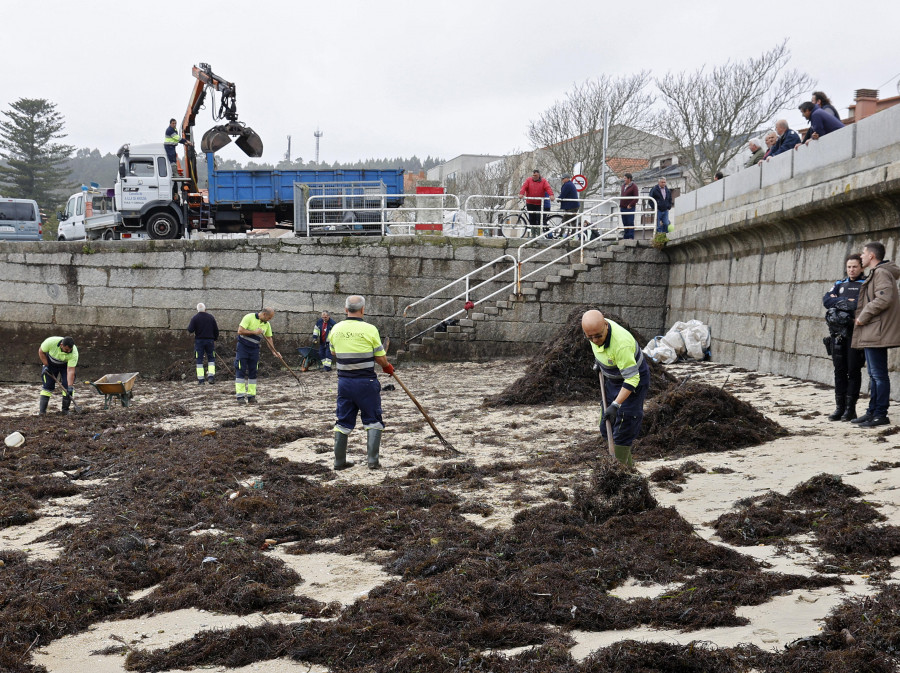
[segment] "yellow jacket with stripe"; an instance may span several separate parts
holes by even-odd
[[[66,353],[60,349],[60,344],[64,337],[52,336],[45,339],[41,345],[40,350],[46,354],[51,363],[58,365],[64,364],[68,367],[76,367],[79,357],[77,347],[73,345],[71,353]]]
[[[352,317],[340,322],[328,333],[327,338],[339,377],[353,378],[375,377],[375,357],[386,355],[378,330],[374,325],[367,323],[360,318]]]
[[[623,387],[633,392],[639,386],[641,375],[649,376],[649,366],[645,361],[644,356],[636,340],[629,331],[611,320],[606,319],[609,328],[606,340],[600,346],[591,341],[591,346],[595,357],[605,377],[614,382],[621,382]]]

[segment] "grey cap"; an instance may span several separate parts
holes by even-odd
[[[573,176],[572,175],[568,173],[564,173],[561,177],[561,179],[569,179]]]

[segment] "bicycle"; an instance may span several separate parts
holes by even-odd
[[[563,223],[563,213],[558,211],[552,212],[548,210],[541,211],[542,225],[534,228],[530,223],[530,211],[525,210],[524,201],[520,201],[519,210],[507,212],[500,219],[500,232],[503,237],[510,238],[534,238],[543,235],[545,231],[553,229]]]

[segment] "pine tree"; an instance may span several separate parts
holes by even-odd
[[[52,207],[63,195],[62,190],[70,186],[68,161],[75,147],[54,142],[65,137],[63,116],[56,110],[56,105],[44,99],[21,98],[10,105],[10,109],[4,112],[6,119],[0,122],[0,157],[6,161],[7,166],[0,166],[0,183],[4,184],[3,193],[8,196],[34,199],[43,207]]]

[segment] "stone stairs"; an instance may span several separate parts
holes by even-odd
[[[458,320],[458,324],[448,326],[446,332],[430,332],[396,353],[396,362],[402,362],[416,359],[416,355],[429,349],[433,344],[445,341],[474,341],[478,324],[486,320],[490,320],[504,311],[512,309],[520,302],[536,302],[540,300],[541,293],[563,284],[574,282],[581,273],[600,266],[606,261],[630,249],[648,245],[646,241],[623,239],[605,246],[586,250],[583,263],[562,264],[541,280],[530,279],[522,282],[520,295],[512,293],[508,295],[507,299],[490,301],[471,311],[467,317]]]

